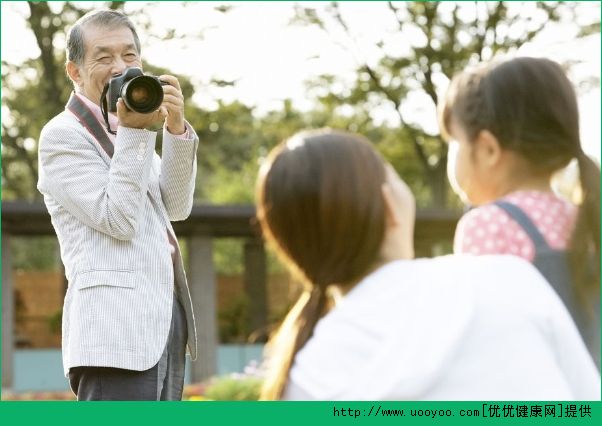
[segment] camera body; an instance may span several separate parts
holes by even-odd
[[[140,68],[136,67],[126,68],[121,75],[113,78],[109,81],[106,93],[109,112],[117,112],[117,100],[121,97],[128,109],[140,113],[151,113],[158,109],[163,101],[163,90],[162,85],[168,84],[161,81],[156,76],[145,75]],[[101,98],[101,104],[105,100]]]

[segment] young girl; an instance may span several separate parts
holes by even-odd
[[[274,149],[260,170],[257,188],[257,215],[266,238],[282,258],[306,282],[306,288],[269,345],[269,368],[262,392],[262,399],[377,400],[584,400],[600,398],[600,377],[562,302],[530,263],[511,256],[450,256],[432,259],[413,259],[414,198],[390,166],[386,166],[369,142],[358,136],[329,129],[299,133]],[[335,287],[343,295],[330,310],[329,289]]]
[[[517,58],[506,62],[485,64],[464,72],[454,78],[440,109],[441,131],[449,141],[448,174],[452,186],[464,201],[476,207],[463,216],[457,227],[454,244],[454,253],[491,254],[513,254],[531,261],[548,280],[569,308],[599,368],[600,346],[600,169],[583,151],[580,143],[577,101],[571,84],[558,64],[547,59],[531,58]],[[577,207],[554,194],[551,188],[551,176],[566,165],[575,158],[579,166],[582,195],[581,205]]]

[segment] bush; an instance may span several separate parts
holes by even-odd
[[[51,401],[72,401],[76,399],[75,395],[70,391],[58,391],[36,392],[32,392],[16,393],[8,391],[3,391],[1,400],[6,401],[34,401],[38,400]]]
[[[238,374],[233,374],[228,376],[220,377],[213,379],[206,387],[204,391],[204,397],[211,400],[234,401],[241,401],[245,400],[249,401],[258,400],[262,381],[261,377],[250,376]]]

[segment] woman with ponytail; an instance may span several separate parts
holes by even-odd
[[[451,256],[433,259],[413,259],[414,198],[406,185],[362,136],[325,129],[299,133],[275,148],[261,168],[257,186],[257,215],[266,239],[293,272],[305,283],[304,291],[268,345],[268,368],[261,396],[264,400],[286,399],[353,400],[409,399],[442,400],[587,400],[600,399],[600,377],[563,304],[536,270],[523,259],[505,256]]]
[[[448,174],[453,188],[465,202],[476,207],[462,217],[457,227],[454,244],[454,253],[517,255],[532,262],[550,283],[569,309],[597,366],[600,371],[600,169],[582,150],[579,134],[579,118],[576,95],[571,84],[560,65],[547,59],[523,57],[501,62],[485,63],[461,73],[454,78],[440,107],[440,121],[443,135],[449,140]],[[551,183],[555,173],[569,164],[573,159],[578,162],[581,185],[581,203],[577,206],[553,193]]]

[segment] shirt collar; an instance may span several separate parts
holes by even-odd
[[[89,99],[84,95],[76,92],[75,95],[79,97],[85,104],[90,110],[98,121],[103,125],[103,128],[106,128],[106,124],[102,115],[100,107]],[[117,116],[109,112],[108,115],[108,119],[110,126],[113,131],[116,131],[119,123]]]

